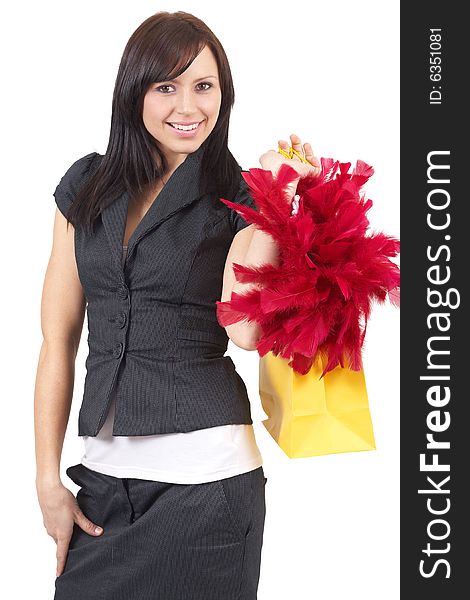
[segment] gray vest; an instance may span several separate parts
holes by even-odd
[[[201,156],[200,149],[188,156],[172,175],[129,239],[126,258],[122,262],[122,249],[128,206],[128,194],[124,193],[103,210],[95,225],[94,234],[86,234],[80,226],[75,229],[75,252],[78,271],[87,303],[88,338],[89,352],[87,359],[83,398],[79,413],[78,436],[96,436],[105,420],[113,392],[116,398],[113,435],[131,436],[182,432],[228,424],[252,424],[251,413],[246,387],[229,356],[224,356],[229,338],[216,319],[216,302],[221,296],[225,260],[234,235],[249,224],[212,194],[199,195],[199,173]],[[93,151],[73,163],[59,182],[54,194],[59,210],[66,215],[78,189],[103,157]],[[256,208],[241,176],[240,190],[234,200]]]

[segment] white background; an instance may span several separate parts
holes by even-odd
[[[2,576],[2,597],[53,598],[57,546],[44,528],[35,488],[33,391],[41,339],[40,306],[43,279],[51,247],[55,205],[52,193],[70,163],[91,151],[106,152],[113,87],[120,59],[128,38],[143,20],[159,10],[189,11],[205,21],[221,41],[230,60],[237,98],[232,116],[229,146],[243,168],[258,166],[258,156],[295,132],[311,143],[317,155],[353,162],[360,157],[377,170],[364,190],[374,203],[369,215],[372,228],[399,237],[399,3],[366,1],[306,2],[259,1],[217,4],[209,1],[83,1],[79,2],[22,1],[1,9],[2,112],[3,213],[2,376],[1,380],[2,464],[2,543],[9,563]],[[399,596],[399,309],[375,304],[368,327],[364,351],[364,363],[377,450],[303,459],[288,459],[265,430],[258,392],[258,359],[255,352],[246,352],[229,343],[229,352],[248,388],[257,440],[265,462],[267,511],[258,599],[263,600],[299,599],[344,600],[396,600]],[[74,402],[62,456],[62,480],[74,493],[78,488],[65,475],[66,467],[79,461],[83,452],[82,439],[77,436],[77,417],[83,389],[86,336],[85,332],[77,361]]]

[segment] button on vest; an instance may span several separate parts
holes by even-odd
[[[113,356],[117,359],[121,357],[123,353],[124,346],[124,342],[120,342],[114,347],[113,352]]]
[[[121,328],[125,326],[127,320],[127,316],[125,312],[121,312],[116,315],[112,317],[109,317],[108,320],[112,323],[114,323],[117,327]]]
[[[117,292],[118,297],[123,300],[127,298],[129,294],[129,291],[127,287],[123,284],[122,285],[118,287]]]

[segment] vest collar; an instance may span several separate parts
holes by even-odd
[[[167,182],[147,211],[129,238],[126,259],[130,256],[140,239],[159,224],[196,200],[200,197],[200,166],[204,150],[202,144],[196,151],[188,155],[172,174]],[[122,248],[125,231],[129,201],[129,192],[125,192],[102,210],[101,217],[111,250],[120,270],[122,270]]]

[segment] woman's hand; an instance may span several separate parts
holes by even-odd
[[[65,567],[70,540],[72,536],[74,523],[75,523],[88,534],[95,536],[101,535],[103,531],[101,527],[99,533],[94,529],[98,526],[87,518],[81,510],[74,494],[61,483],[50,485],[44,485],[37,489],[39,502],[43,517],[43,522],[49,535],[53,538],[57,545],[56,557],[57,559],[56,576],[61,575]]]
[[[309,174],[319,174],[321,169],[320,160],[314,154],[311,146],[308,142],[302,145],[301,140],[295,133],[290,135],[291,144],[284,140],[279,140],[279,145],[282,150],[288,152],[290,146],[305,158],[310,164],[303,163],[300,158],[294,154],[292,159],[285,158],[283,155],[276,151],[270,150],[263,154],[259,160],[263,169],[270,170],[275,176],[282,164],[288,164],[298,172],[300,177]]]
[[[299,157],[294,154],[292,159],[288,159],[278,152],[273,150],[269,150],[261,156],[259,160],[262,168],[266,170],[270,170],[275,177],[282,164],[287,164],[295,170],[300,175],[287,186],[289,192],[292,198],[295,194],[299,178],[310,174],[317,175],[321,174],[321,165],[320,161],[314,154],[311,146],[308,142],[302,145],[300,137],[295,134],[290,135],[291,144],[284,140],[279,140],[279,147],[288,153],[290,145],[310,163],[308,164],[304,163]]]

